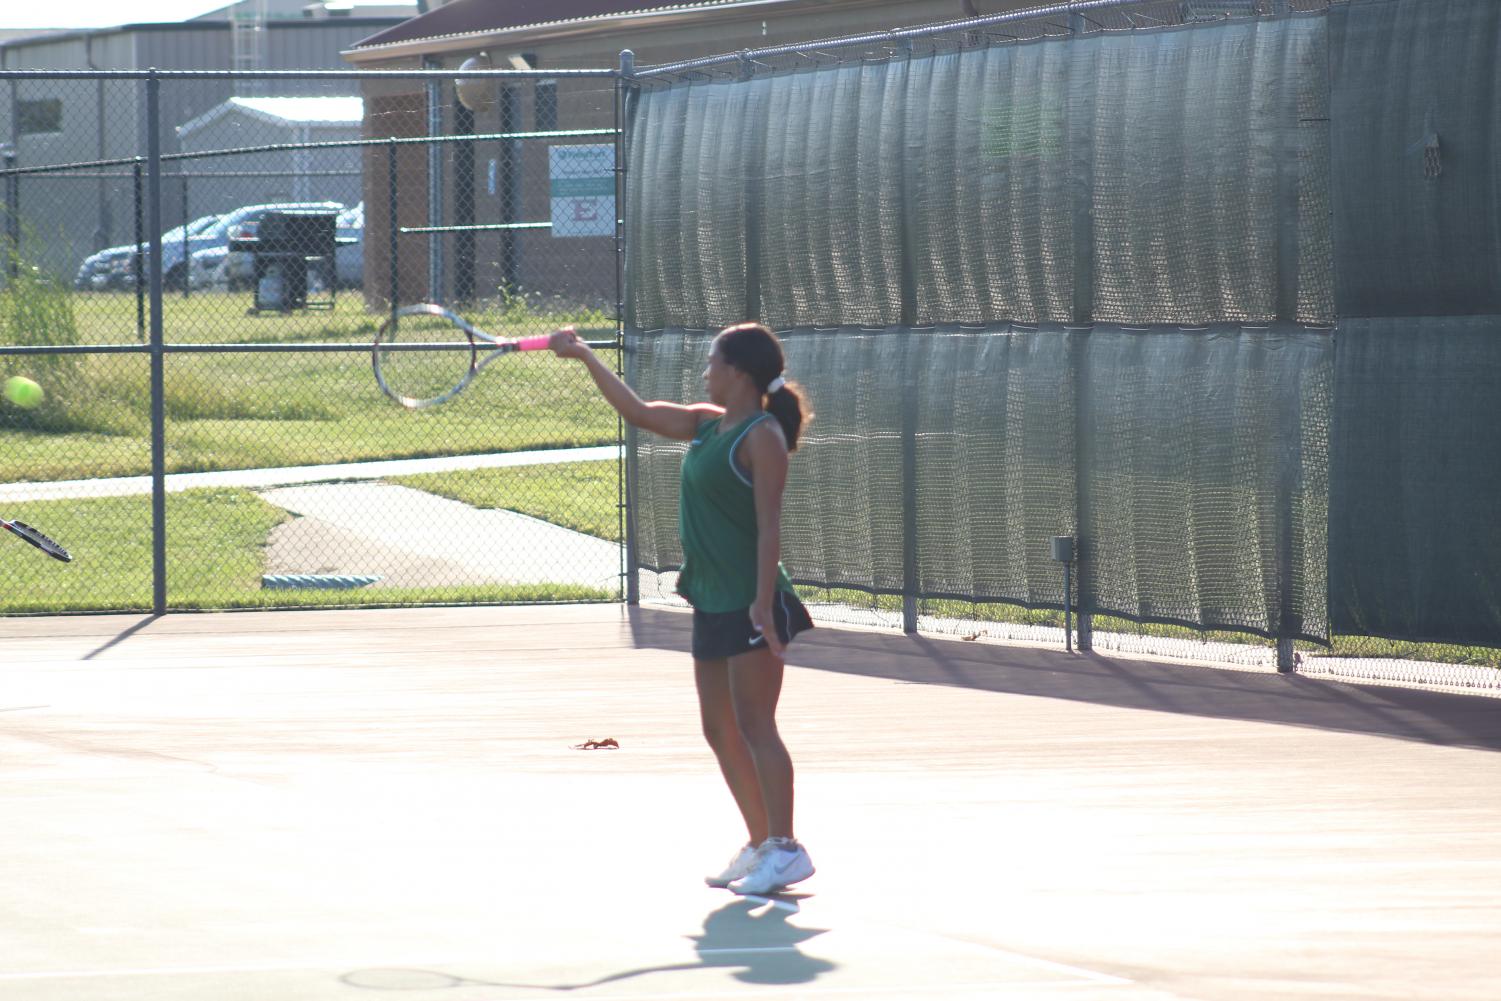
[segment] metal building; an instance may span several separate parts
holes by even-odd
[[[0,147],[21,167],[90,162],[139,156],[147,150],[145,83],[137,80],[10,80],[0,88]],[[228,70],[235,66],[236,25],[230,15],[248,5],[238,4],[197,20],[175,23],[133,23],[111,28],[34,34],[0,41],[0,70]],[[92,251],[134,239],[136,192],[128,165],[21,178],[18,213],[27,226],[37,230],[47,254],[43,264],[65,272]],[[349,69],[340,53],[363,39],[403,22],[404,16],[304,16],[302,8],[275,1],[271,13],[249,27],[262,35],[256,43],[256,62],[265,70]],[[228,79],[168,80],[161,82],[161,148],[164,155],[180,151],[178,128],[213,111],[238,94],[261,96],[343,96],[352,93],[350,81],[294,79],[250,83]],[[167,193],[163,200],[162,228],[174,227],[199,208]],[[28,204],[49,206],[43,218],[28,212]]]

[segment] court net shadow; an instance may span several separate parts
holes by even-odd
[[[1273,723],[1410,740],[1436,745],[1501,750],[1501,699],[1314,679],[1292,674],[1258,673],[1185,664],[1170,664],[1052,650],[833,629],[816,629],[799,637],[789,651],[789,665],[919,684],[945,685],[995,693],[1053,698],[1122,708],[1168,712],[1221,719]],[[677,651],[689,655],[692,617],[675,611],[634,608],[628,612],[636,646]]]

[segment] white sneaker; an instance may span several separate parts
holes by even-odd
[[[798,842],[789,838],[770,838],[758,848],[751,871],[741,878],[730,883],[727,888],[736,893],[758,895],[777,892],[814,874],[815,870],[808,853]]]
[[[708,886],[718,888],[725,888],[733,881],[742,877],[749,873],[755,865],[758,847],[748,843],[742,847],[726,868],[718,875],[705,877],[705,881]]]

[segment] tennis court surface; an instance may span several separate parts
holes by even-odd
[[[799,832],[819,867],[796,914],[764,909],[702,886],[744,836],[697,728],[684,614],[600,606],[0,619],[0,1000],[15,1001],[239,1001],[816,998],[1321,999],[1486,999],[1501,997],[1494,947],[1501,934],[1501,700],[824,628],[795,645],[782,706],[783,731],[799,769]],[[620,749],[573,749],[609,736]]]

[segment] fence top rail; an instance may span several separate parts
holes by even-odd
[[[759,59],[877,44],[901,46],[916,39],[978,31],[1006,24],[1078,15],[1088,29],[1090,12],[1145,6],[1152,0],[1073,0],[1066,2],[1011,11],[987,16],[818,40],[727,53],[670,63],[636,67],[631,76],[636,77],[671,76],[701,69],[738,63],[748,66]],[[1313,5],[1308,0],[1272,0],[1273,8],[1279,13],[1301,12],[1302,7]],[[1324,0],[1316,5],[1325,7],[1345,4],[1350,0]]]
[[[370,353],[376,346],[373,342],[279,342],[193,343],[168,342],[161,345],[160,351],[170,354],[241,354],[358,353]],[[158,348],[148,343],[123,344],[55,345],[0,345],[0,357],[111,354],[153,354]],[[473,350],[473,345],[466,341],[443,345],[426,343],[396,345],[400,350],[417,351],[428,349]],[[615,343],[591,342],[597,349],[614,350],[631,350],[616,339]]]
[[[597,137],[613,137],[619,134],[617,128],[605,128],[409,137],[381,137],[296,143],[285,143],[163,154],[159,158],[164,163],[263,153],[302,150],[400,146],[507,140]],[[34,174],[100,170],[104,168],[147,164],[146,157],[135,156],[89,161],[8,168],[0,168],[0,177]],[[197,176],[224,177],[230,173],[208,172]],[[188,176],[183,173],[174,172],[166,177]],[[331,172],[302,172],[308,174]]]
[[[150,68],[142,70],[0,70],[0,80],[63,80],[68,79],[177,80],[232,79],[277,80],[414,79],[447,81],[457,77],[523,80],[578,78],[612,78],[621,75],[618,68],[591,68],[536,70],[493,69],[485,70],[438,69],[426,70],[175,70]]]

